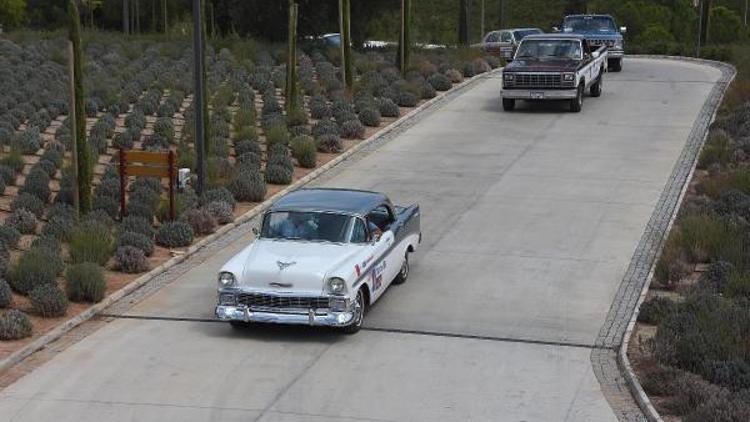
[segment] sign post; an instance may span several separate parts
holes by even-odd
[[[175,185],[176,173],[175,164],[176,160],[174,151],[161,152],[134,151],[130,150],[120,149],[119,154],[120,200],[120,214],[121,218],[127,215],[126,204],[126,194],[129,176],[149,176],[169,179],[169,216],[170,220],[175,220]]]

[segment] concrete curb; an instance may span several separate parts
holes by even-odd
[[[628,346],[635,327],[640,306],[646,297],[663,244],[673,226],[697,164],[697,160],[706,140],[711,122],[714,120],[723,98],[736,73],[734,66],[721,62],[693,58],[652,55],[639,55],[630,57],[691,62],[711,66],[719,69],[723,73],[706,100],[687,142],[654,211],[637,249],[611,309],[610,314],[615,310],[618,300],[623,302],[614,316],[608,315],[610,327],[604,326],[597,342],[616,349],[616,364],[629,392],[635,400],[642,413],[642,417],[651,422],[663,422],[638,380],[627,354]],[[621,330],[622,322],[626,322],[625,328]]]
[[[500,67],[485,74],[476,76],[466,80],[454,86],[449,91],[441,92],[435,97],[414,108],[389,125],[381,129],[365,140],[352,147],[325,164],[254,207],[230,223],[221,227],[214,233],[202,239],[188,248],[185,252],[170,259],[108,296],[100,302],[88,308],[83,312],[68,320],[6,357],[0,361],[0,374],[4,373],[18,363],[61,337],[76,327],[136,290],[143,286],[156,277],[182,262],[229,232],[248,222],[269,208],[277,199],[286,194],[302,187],[321,176],[366,147],[377,142],[394,132],[431,107],[500,71]]]

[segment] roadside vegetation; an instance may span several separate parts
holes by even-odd
[[[69,317],[170,258],[173,251],[186,248],[372,134],[420,104],[470,77],[490,71],[501,62],[474,49],[413,50],[410,66],[403,72],[396,68],[396,51],[357,51],[353,57],[353,87],[348,89],[342,79],[340,49],[310,44],[296,50],[296,107],[285,96],[287,45],[237,37],[212,37],[207,50],[207,86],[209,105],[205,193],[199,196],[189,187],[176,194],[176,221],[169,221],[166,182],[147,177],[129,178],[125,217],[120,220],[119,197],[118,150],[176,151],[178,166],[196,170],[191,35],[138,35],[125,38],[119,34],[97,31],[83,32],[86,138],[93,174],[90,211],[77,217],[73,205],[74,180],[70,165],[71,132],[68,116],[67,58],[65,33],[18,30],[0,36],[0,222],[0,307],[15,311],[0,311],[0,340],[23,338],[53,326],[54,319]]]

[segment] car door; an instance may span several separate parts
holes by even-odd
[[[387,204],[382,204],[370,212],[367,216],[368,229],[372,237],[373,243],[373,252],[376,262],[370,269],[371,284],[373,301],[381,295],[396,276],[401,266],[403,257],[396,253],[395,236],[391,226],[395,221],[393,211]],[[379,239],[370,229],[374,224],[381,232]]]

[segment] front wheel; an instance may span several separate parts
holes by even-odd
[[[405,283],[407,280],[410,272],[409,257],[408,251],[405,255],[403,263],[401,268],[398,274],[394,280],[393,279],[393,284],[399,285]]]
[[[360,331],[363,323],[364,317],[366,311],[366,307],[365,296],[361,288],[357,293],[355,300],[354,309],[353,311],[354,315],[351,323],[341,329],[343,333],[348,334],[354,334]]]
[[[504,111],[513,111],[516,103],[514,99],[503,98],[502,100],[503,106]]]
[[[577,89],[577,94],[575,98],[570,100],[570,110],[573,112],[580,112],[582,109],[583,99],[585,86],[582,82]]]

